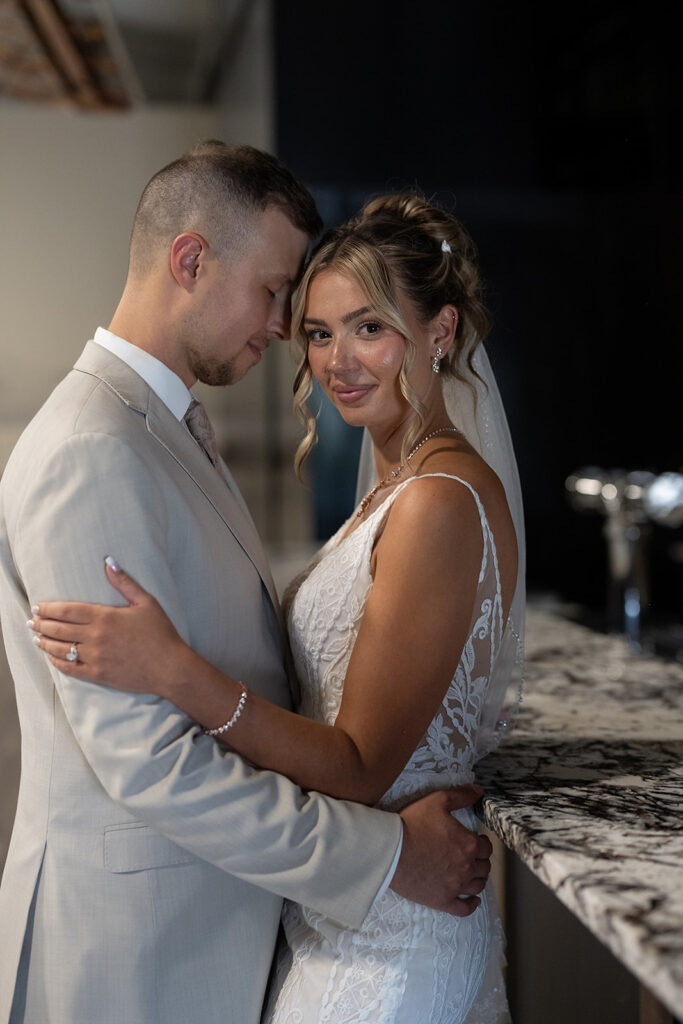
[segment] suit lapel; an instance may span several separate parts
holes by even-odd
[[[254,524],[236,484],[230,475],[228,480],[216,471],[187,430],[175,418],[157,396],[150,390],[150,401],[146,417],[147,429],[193,480],[213,507],[254,565],[262,580],[275,607],[279,607],[274,585],[265,554]]]
[[[89,343],[74,368],[98,377],[113,390],[125,404],[145,417],[147,430],[189,476],[204,495],[254,566],[262,580],[279,618],[279,602],[268,563],[251,516],[235,482],[226,466],[224,478],[217,473],[194,439],[147,384],[125,362],[95,343]]]

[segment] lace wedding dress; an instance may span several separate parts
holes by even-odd
[[[492,893],[487,885],[480,907],[468,918],[456,918],[407,901],[388,889],[375,901],[360,930],[350,930],[300,905],[287,903],[282,914],[286,945],[279,954],[264,1024],[495,1024],[509,1020],[502,978],[502,932]],[[301,687],[301,714],[332,725],[340,707],[345,675],[372,584],[371,559],[375,538],[394,500],[406,486],[419,486],[419,476],[400,483],[380,507],[346,537],[347,523],[328,542],[308,569],[294,582],[286,598],[292,652]],[[439,473],[470,491],[480,514],[484,547],[474,611],[465,647],[442,704],[403,771],[379,803],[380,808],[396,810],[429,791],[473,782],[477,730],[489,675],[501,641],[504,626],[499,572],[493,535],[479,496],[465,480]],[[456,813],[461,823],[476,830],[474,814],[468,809]]]

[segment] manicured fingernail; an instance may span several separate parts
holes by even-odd
[[[32,643],[37,646],[40,646],[40,636],[34,636],[32,639]]]
[[[121,571],[121,568],[117,561],[113,557],[108,555],[105,559],[105,564],[111,568],[113,572],[117,573]]]
[[[31,606],[31,611],[32,615],[36,616],[39,615],[39,607],[38,605],[35,605]]]
[[[30,619],[26,621],[26,625],[29,629],[33,629],[34,628],[34,624],[33,619]]]

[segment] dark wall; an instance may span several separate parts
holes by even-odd
[[[526,494],[530,584],[591,604],[604,603],[604,549],[599,518],[582,518],[568,507],[563,488],[564,478],[581,464],[660,470],[683,469],[681,342],[683,257],[680,134],[682,94],[675,32],[660,10],[630,4],[546,5],[547,9],[480,2],[327,2],[275,0],[279,153],[315,190],[330,223],[354,212],[368,194],[416,184],[442,201],[465,222],[477,242],[495,325],[489,348],[508,410]],[[682,568],[668,554],[681,531],[655,529],[653,575],[655,603],[673,613],[683,610]]]

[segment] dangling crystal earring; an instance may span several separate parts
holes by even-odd
[[[443,354],[441,347],[437,347],[432,363],[432,369],[435,374],[440,374],[440,361]]]

